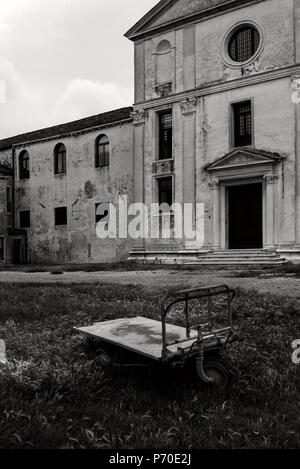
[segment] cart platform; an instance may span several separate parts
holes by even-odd
[[[162,354],[163,345],[162,334],[162,327],[161,322],[142,317],[126,318],[98,323],[88,327],[75,328],[76,331],[99,339],[103,341],[117,346],[155,360],[162,360]],[[197,331],[193,329],[191,331],[194,337],[187,341],[186,332],[186,328],[170,324],[166,324],[166,329],[167,349],[170,354],[180,354],[191,348],[197,338]],[[215,335],[205,334],[206,339],[214,341]]]
[[[160,360],[162,356],[162,327],[161,322],[141,317],[128,318],[99,323],[95,323],[93,326],[80,328],[76,328],[77,331],[100,339],[104,341],[156,360]],[[186,329],[183,327],[167,324],[167,341],[173,343],[177,341],[181,341],[186,339]]]

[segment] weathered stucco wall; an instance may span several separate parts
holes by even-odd
[[[12,153],[11,149],[7,149],[9,150],[0,150],[0,165],[2,165],[12,167]]]
[[[277,166],[276,171],[279,177],[278,183],[274,187],[274,204],[278,209],[278,223],[274,221],[275,238],[281,246],[295,243],[295,193],[296,181],[295,172],[296,168],[295,151],[296,130],[295,125],[295,109],[291,99],[291,81],[289,77],[223,92],[213,93],[198,99],[194,113],[184,116],[179,102],[171,105],[173,112],[174,138],[173,146],[175,166],[174,176],[175,196],[175,202],[192,202],[205,203],[205,244],[209,247],[213,244],[212,229],[212,202],[209,184],[210,176],[205,169],[206,165],[215,161],[228,153],[231,149],[230,137],[231,129],[231,103],[251,99],[253,103],[254,147],[261,150],[278,153],[284,157],[284,161]],[[159,107],[154,107],[148,110],[145,122],[144,173],[144,191],[146,203],[151,203],[155,197],[153,186],[152,164],[157,158],[155,141],[157,132],[155,124]],[[140,137],[136,133],[136,140],[143,137],[139,126]]]
[[[230,69],[224,61],[223,54],[223,40],[230,28],[241,21],[252,21],[257,24],[261,32],[264,43],[260,56],[255,65],[257,71],[265,71],[295,63],[294,30],[294,0],[267,0],[250,6],[246,6],[210,19],[160,34],[136,44],[136,58],[135,65],[136,87],[135,99],[137,103],[159,97],[156,91],[156,64],[155,57],[157,45],[163,40],[167,39],[171,43],[173,58],[171,67],[172,71],[173,94],[216,82],[227,81],[240,77],[249,71]],[[172,9],[164,15],[165,22],[172,18]],[[191,2],[195,6],[198,2]]]
[[[2,175],[0,171],[0,236],[4,237],[4,261],[0,259],[0,263],[6,263],[11,262],[12,258],[11,247],[11,241],[8,236],[7,227],[8,229],[8,223],[11,227],[11,214],[8,219],[7,208],[7,187],[12,187],[12,177],[6,175]]]
[[[31,210],[31,227],[28,231],[29,257],[31,262],[102,262],[119,260],[127,256],[129,249],[128,240],[99,240],[96,235],[95,212],[95,204],[105,202],[117,203],[119,195],[128,195],[129,203],[132,199],[132,123],[117,126],[60,139],[37,143],[26,146],[30,156],[30,171],[31,175],[29,180],[20,180],[16,169],[16,225],[18,226],[18,210]],[[95,168],[95,140],[97,136],[105,133],[110,141],[110,167],[100,168]],[[53,168],[53,149],[58,142],[64,143],[67,151],[67,175],[54,176]],[[54,226],[54,208],[67,205],[68,213],[68,226]],[[23,148],[19,148],[16,152],[17,157]]]

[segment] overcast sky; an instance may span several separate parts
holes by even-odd
[[[152,7],[159,2],[157,0],[0,0],[0,80],[6,84],[6,102],[1,104],[3,100],[0,83],[0,139],[23,132],[80,118],[129,105],[133,103],[133,44],[122,35]]]

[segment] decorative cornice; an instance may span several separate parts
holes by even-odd
[[[173,173],[174,169],[174,160],[168,160],[164,161],[158,161],[152,164],[152,174],[154,175],[169,174]]]
[[[211,190],[215,190],[219,188],[219,179],[215,178],[213,178],[209,181],[208,185]]]
[[[180,107],[181,105],[182,112],[184,115],[188,115],[196,112],[197,98],[194,96],[190,97],[188,97],[184,100],[180,101]]]
[[[268,172],[270,173],[265,174],[263,178],[267,184],[272,184],[278,181],[279,178],[278,175],[277,175],[272,172]]]
[[[125,37],[133,41],[137,41],[150,36],[152,37],[157,34],[186,25],[202,21],[224,14],[224,12],[229,12],[254,4],[261,2],[265,0],[228,0],[201,10],[166,22],[166,23],[148,27],[147,26],[152,19],[157,18],[160,13],[164,13],[168,8],[174,4],[174,0],[162,1],[152,9],[128,31],[125,33]]]
[[[133,125],[141,125],[145,123],[145,118],[146,114],[145,110],[141,109],[137,109],[139,110],[134,110],[131,114],[131,116],[133,120]]]
[[[166,83],[158,85],[155,86],[155,90],[157,94],[161,97],[167,97],[171,95],[172,93],[172,83],[170,82],[168,83]]]
[[[296,104],[299,104],[300,102],[300,74],[298,75],[294,75],[291,77],[292,83],[292,102]]]
[[[142,107],[145,109],[149,109],[154,107],[157,105],[168,105],[189,98],[195,97],[200,98],[209,95],[241,88],[279,79],[287,78],[293,75],[300,75],[300,62],[298,64],[271,70],[263,71],[252,75],[241,77],[228,81],[214,83],[180,93],[176,93],[166,98],[157,98],[135,104],[135,108]]]

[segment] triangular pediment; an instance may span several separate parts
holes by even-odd
[[[274,164],[283,159],[279,154],[269,152],[262,150],[252,149],[240,148],[234,150],[210,164],[206,167],[207,171],[212,171],[229,168],[237,167],[258,165],[269,164]]]
[[[136,40],[142,36],[163,28],[169,26],[174,28],[180,23],[193,21],[197,16],[202,17],[209,16],[215,12],[216,13],[227,10],[234,7],[240,7],[249,2],[262,1],[260,0],[162,0],[156,5],[139,21],[124,35],[132,40]]]

